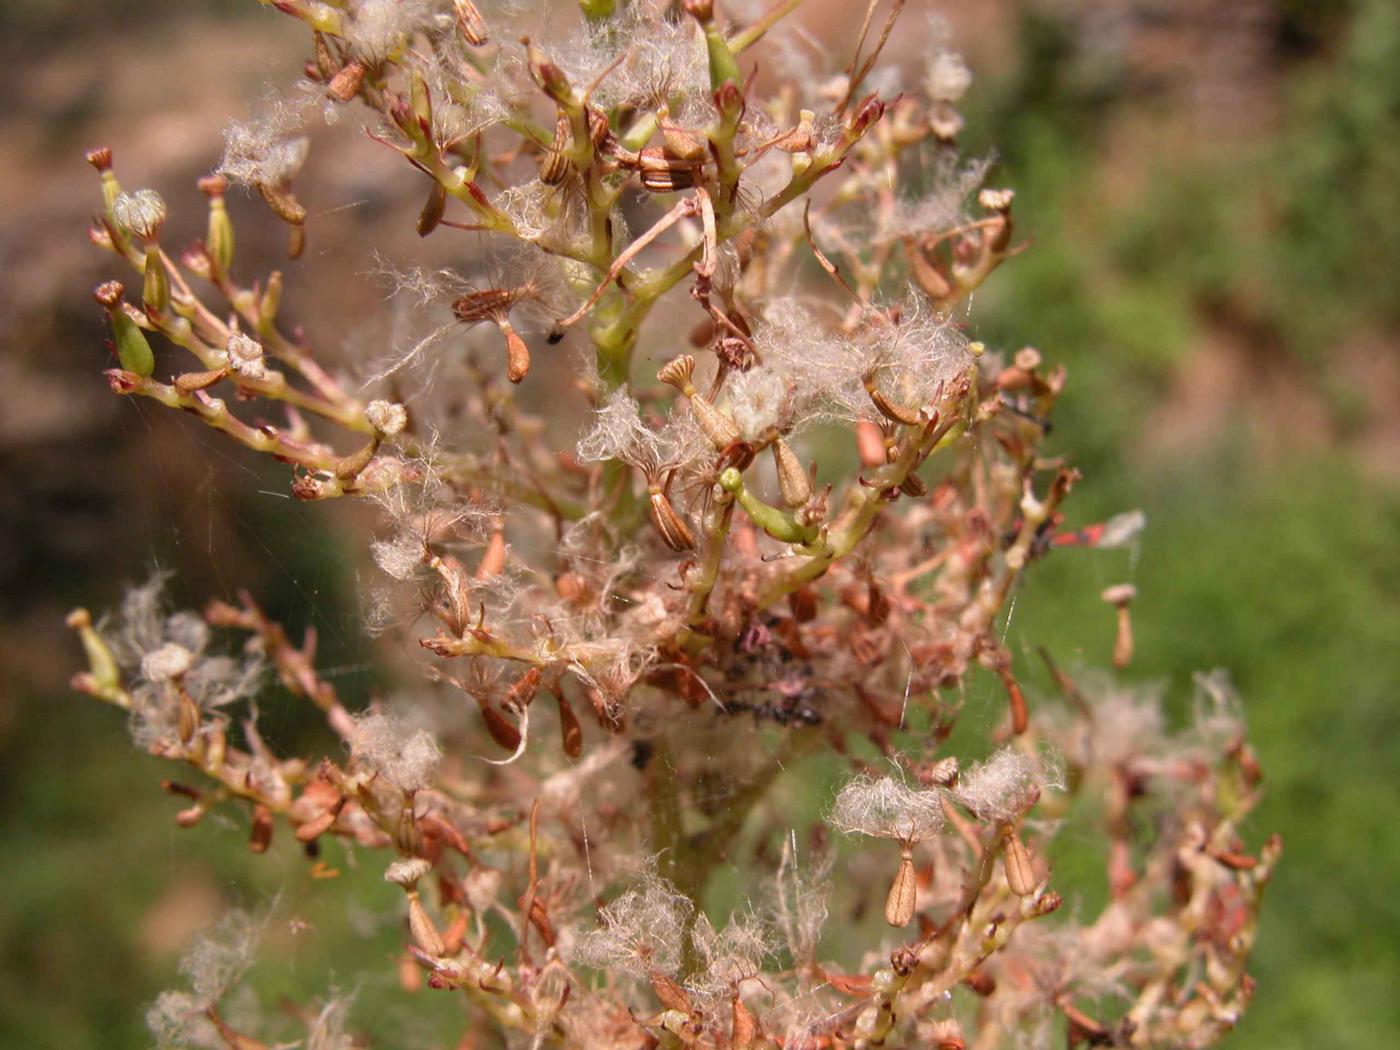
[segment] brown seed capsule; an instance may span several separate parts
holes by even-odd
[[[352,60],[337,72],[329,82],[327,89],[328,95],[341,102],[348,102],[359,93],[363,85],[367,71],[366,67],[357,60]]]
[[[187,744],[193,739],[202,721],[198,706],[182,684],[177,684],[178,703],[177,708],[177,733],[182,743]]]
[[[1114,668],[1123,669],[1131,663],[1134,651],[1134,640],[1129,607],[1136,595],[1136,588],[1130,584],[1120,584],[1105,589],[1102,593],[1102,599],[1115,606],[1117,613],[1117,628],[1112,659]]]
[[[468,293],[454,301],[452,308],[454,315],[458,321],[468,325],[494,319],[505,314],[517,300],[517,294],[510,289],[491,288],[480,291]]]
[[[667,546],[676,551],[692,550],[695,544],[694,537],[685,521],[678,515],[665,492],[656,484],[650,484],[648,489],[649,497],[649,513],[654,526]]]
[[[882,466],[887,463],[887,456],[883,433],[878,425],[867,420],[858,420],[856,426],[856,439],[858,455],[862,465],[871,468]]]
[[[1003,860],[1009,888],[1018,896],[1029,896],[1034,892],[1037,882],[1035,871],[1029,851],[1013,831],[1007,835]]]
[[[213,385],[225,377],[227,370],[223,368],[219,368],[202,372],[181,374],[175,378],[174,385],[179,392],[187,395]]]
[[[507,751],[514,752],[519,746],[521,738],[519,730],[513,725],[485,697],[477,696],[477,702],[488,732],[494,741]]]
[[[875,384],[875,372],[867,372],[864,378],[864,386],[872,402],[884,416],[894,422],[915,425],[922,421],[918,412],[893,402],[882,393]]]
[[[523,339],[503,317],[497,323],[506,341],[507,357],[507,379],[514,384],[519,384],[527,376],[530,366],[530,353],[527,345]]]
[[[472,0],[453,0],[457,18],[457,27],[464,40],[472,46],[481,46],[488,42],[489,37],[487,25],[480,11]]]
[[[652,192],[661,193],[673,192],[694,187],[696,183],[696,165],[672,160],[658,147],[649,147],[638,154],[637,166],[643,187]]]
[[[336,805],[298,827],[294,835],[300,842],[311,842],[329,830],[338,818],[339,813],[346,801],[342,798]]]
[[[304,253],[306,244],[306,234],[304,225],[292,225],[289,229],[287,254],[289,259],[296,260]]]
[[[654,971],[650,974],[650,979],[654,993],[665,1008],[689,1013],[692,1008],[690,998],[683,988],[670,978],[660,972]]]
[[[377,450],[380,440],[379,433],[375,433],[366,444],[356,451],[346,456],[337,462],[334,467],[334,473],[337,478],[343,480],[350,480],[358,476],[369,464]]]
[[[803,507],[811,497],[811,487],[809,475],[788,444],[780,437],[775,440],[772,446],[780,492],[786,505],[791,508]]]
[[[446,191],[441,183],[435,181],[431,187],[427,198],[418,218],[416,227],[419,237],[425,237],[435,230],[444,216],[446,204]]]
[[[733,1050],[747,1050],[752,1046],[757,1034],[757,1021],[742,1001],[736,989],[732,997],[731,1036],[730,1044]]]
[[[566,698],[561,691],[556,690],[556,697],[558,701],[559,709],[562,747],[566,755],[571,758],[578,758],[582,750],[582,733],[581,726],[576,714]]]
[[[885,917],[888,924],[894,927],[903,927],[911,921],[915,910],[917,891],[917,880],[912,858],[912,847],[904,844],[901,848],[901,858],[898,870],[890,888],[885,906]]]
[[[555,590],[561,599],[572,604],[581,604],[587,602],[591,596],[591,590],[585,578],[579,573],[572,571],[567,571],[560,574],[555,581]]]
[[[487,546],[474,574],[477,579],[482,579],[497,575],[504,569],[507,552],[503,529],[498,527],[493,530],[488,539]]]
[[[564,182],[568,175],[571,164],[566,152],[570,141],[570,125],[568,117],[561,112],[557,118],[554,138],[550,146],[541,157],[540,168],[540,181],[547,185],[558,185]]]
[[[668,121],[664,121],[661,125],[665,156],[689,165],[693,165],[703,160],[707,154],[707,147],[700,138],[672,124]]]
[[[264,853],[269,848],[273,833],[273,817],[271,811],[265,806],[260,804],[255,806],[250,834],[249,845],[250,850],[255,853]]]
[[[901,492],[915,498],[921,498],[927,494],[927,486],[919,476],[911,473],[898,485]]]
[[[305,207],[301,205],[289,191],[264,183],[259,183],[257,188],[265,201],[274,213],[285,222],[295,226],[300,226],[305,222],[307,215]]]

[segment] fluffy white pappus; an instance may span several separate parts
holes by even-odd
[[[381,711],[371,711],[357,716],[351,741],[352,755],[371,766],[403,792],[413,792],[431,786],[442,758],[442,751],[434,735],[426,729],[413,730],[400,719]]]
[[[284,185],[298,173],[305,162],[309,148],[309,141],[301,132],[304,121],[304,109],[307,99],[275,99],[263,114],[248,121],[230,123],[224,130],[225,151],[217,171],[233,182],[250,186],[264,185],[277,186]]]
[[[973,75],[960,54],[941,48],[929,60],[925,78],[925,89],[932,101],[939,102],[958,102],[971,85]]]
[[[372,65],[380,63],[402,50],[415,32],[433,28],[437,18],[434,5],[426,0],[351,0],[343,27],[343,37],[357,57]]]
[[[408,419],[406,408],[402,404],[382,399],[377,399],[370,402],[365,408],[365,416],[369,423],[381,434],[387,437],[397,436],[405,429]]]
[[[203,710],[214,710],[255,696],[265,682],[267,666],[260,656],[252,654],[239,659],[226,656],[206,656],[196,662],[185,676],[184,685],[191,697]]]
[[[194,666],[195,654],[185,647],[175,643],[167,643],[143,655],[141,663],[141,674],[147,680],[154,683],[167,681],[184,675]]]
[[[789,411],[795,420],[827,416],[843,418],[858,416],[868,399],[861,388],[862,355],[852,339],[830,330],[816,311],[798,298],[784,297],[771,300],[755,327],[753,340],[762,357],[764,370],[783,379],[790,402]]]
[[[726,403],[731,416],[747,440],[755,441],[772,427],[785,432],[791,429],[793,401],[789,380],[776,370],[758,365],[746,372],[729,375],[725,387]]]
[[[928,179],[931,188],[917,198],[901,200],[876,234],[876,239],[882,243],[945,233],[970,220],[969,202],[984,180],[993,163],[991,158],[970,159],[959,167],[958,158],[950,151],[942,151],[932,163]]]
[[[179,967],[182,974],[188,979],[191,991],[196,1000],[206,1006],[217,1002],[225,996],[233,985],[240,980],[255,960],[257,948],[265,923],[242,910],[235,910],[228,913],[210,930],[201,935],[182,958]]]
[[[575,90],[582,91],[601,76],[592,99],[605,110],[628,104],[654,106],[668,101],[673,107],[672,120],[687,126],[698,126],[714,113],[709,100],[708,60],[702,34],[693,18],[668,18],[663,5],[644,0],[618,6],[610,17],[577,25],[564,32],[546,30],[542,34],[537,11],[527,8],[520,30],[528,32],[541,52],[563,72]],[[525,78],[522,57],[516,48],[500,57],[501,73],[517,82]]]
[[[639,882],[600,910],[598,927],[579,936],[573,947],[573,958],[582,964],[600,969],[615,969],[643,979],[654,972],[672,976],[679,969],[682,949],[693,908],[692,903],[669,882],[653,872],[646,872]]]
[[[396,580],[404,581],[412,579],[423,574],[428,551],[421,535],[409,530],[399,530],[388,538],[371,541],[370,545],[371,557],[380,570]]]
[[[912,295],[898,304],[899,325],[872,321],[850,334],[831,331],[814,311],[796,298],[774,300],[753,335],[767,370],[783,379],[789,399],[787,423],[794,426],[821,419],[881,419],[864,385],[868,375],[887,399],[912,409],[926,409],[975,361],[963,333],[925,308],[920,298]]]
[[[982,819],[1000,822],[1012,821],[1033,804],[1043,790],[1063,787],[1059,771],[1046,756],[1032,756],[1014,746],[1007,746],[994,753],[990,758],[964,772],[952,794],[963,805]]]
[[[859,834],[913,843],[930,838],[942,828],[945,820],[940,793],[935,790],[919,790],[893,777],[877,777],[861,776],[847,783],[838,793],[827,819],[834,828],[848,834]]]
[[[208,1004],[203,1003],[194,995],[186,991],[168,990],[161,993],[147,1009],[145,1016],[146,1026],[155,1040],[157,1050],[182,1050],[187,1047],[219,1046],[221,1042],[216,1031],[203,1012]]]
[[[703,915],[699,916],[692,932],[692,939],[702,963],[686,983],[687,989],[700,998],[714,1000],[728,995],[736,984],[761,972],[763,961],[774,951],[770,932],[759,917],[750,911],[732,914],[724,929],[717,931]]]
[[[891,401],[912,408],[927,408],[976,362],[966,338],[958,328],[924,308],[920,298],[912,296],[901,303],[901,322],[892,329],[886,325],[868,326],[858,333],[864,361],[861,393],[865,395],[864,378],[868,373],[882,394]],[[873,407],[867,394],[861,405],[866,417],[873,418]]]
[[[305,1050],[353,1050],[361,1044],[347,1029],[353,998],[348,995],[339,995],[333,993],[321,1007],[308,1026]]]
[[[794,836],[784,842],[781,858],[774,878],[771,910],[774,924],[781,932],[785,943],[795,962],[800,966],[814,961],[817,947],[829,916],[830,872],[834,857],[830,850],[818,855],[814,863],[804,866],[798,862]]]
[[[640,466],[654,461],[650,454],[654,447],[655,434],[641,421],[639,404],[626,387],[619,387],[611,393],[595,411],[591,427],[576,444],[576,454],[582,462],[600,462],[612,459],[622,459]]]
[[[1241,701],[1226,670],[1215,669],[1208,672],[1200,672],[1193,676],[1194,687],[1192,737],[1214,753],[1220,753],[1243,738],[1245,727]]]
[[[582,462],[600,462],[615,458],[645,471],[661,471],[680,467],[705,449],[704,439],[688,413],[673,413],[661,430],[654,430],[642,420],[638,403],[627,388],[618,388],[595,410],[592,425],[576,445],[576,453]]]
[[[569,666],[571,672],[585,684],[597,690],[606,706],[615,710],[622,705],[634,684],[657,659],[656,650],[626,636],[605,636],[595,640],[587,640],[574,643],[571,647],[572,659]]]

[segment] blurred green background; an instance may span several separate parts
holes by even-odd
[[[1130,571],[1139,588],[1137,678],[1169,680],[1181,696],[1193,671],[1221,666],[1233,673],[1269,783],[1251,833],[1282,832],[1286,855],[1270,893],[1256,957],[1257,1001],[1229,1048],[1400,1046],[1400,834],[1400,326],[1400,6],[1381,0],[1321,4],[1294,0],[1028,0],[937,6],[978,77],[966,105],[968,149],[1001,157],[993,183],[1016,187],[1019,226],[1035,243],[977,295],[971,320],[977,336],[998,347],[1032,344],[1071,370],[1053,441],[1086,475],[1069,506],[1073,526],[1139,506],[1149,515],[1139,561],[1070,549],[1040,565],[1016,603],[1009,634],[1031,678],[1033,648],[1044,644],[1065,661],[1107,662],[1112,618],[1097,594]],[[0,116],[0,472],[0,670],[0,1045],[113,1049],[148,1045],[140,1010],[168,984],[190,936],[232,902],[258,907],[277,893],[306,927],[282,922],[268,935],[280,945],[254,983],[309,1000],[336,982],[359,993],[356,1022],[400,1037],[383,1045],[427,1045],[448,997],[393,1006],[395,926],[383,913],[378,874],[341,855],[337,883],[314,882],[294,849],[251,858],[234,823],[178,832],[156,763],[127,747],[120,717],[65,689],[80,656],[60,621],[75,603],[105,609],[156,560],[180,573],[175,598],[191,604],[247,586],[293,626],[318,626],[323,664],[353,703],[390,681],[363,660],[356,593],[360,522],[285,501],[286,474],[261,468],[189,424],[106,395],[99,318],[86,293],[104,272],[82,233],[96,190],[80,154],[101,140],[115,147],[124,181],[161,189],[188,237],[202,221],[191,179],[216,161],[223,121],[246,114],[267,84],[289,85],[303,46],[294,26],[251,3],[23,1],[0,8],[0,83],[11,103]],[[296,270],[290,302],[325,344],[355,349],[382,328],[383,306],[364,273],[369,246],[404,259],[413,250],[414,185],[358,135],[324,131],[337,162],[311,160],[314,248]],[[290,750],[316,732],[302,707],[276,696],[264,706],[265,725]],[[242,252],[273,259],[278,232],[243,205]],[[811,0],[808,24],[820,38],[839,40],[846,4]],[[311,314],[305,303],[336,301],[335,317]],[[904,58],[916,60],[920,37],[909,33]]]

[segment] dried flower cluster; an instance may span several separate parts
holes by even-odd
[[[404,994],[455,993],[478,1046],[785,1047],[1208,1046],[1238,1021],[1252,991],[1244,966],[1278,843],[1246,853],[1239,831],[1260,777],[1224,683],[1204,678],[1196,723],[1169,733],[1157,697],[1047,664],[1059,696],[1027,696],[998,620],[1030,563],[1073,545],[1130,543],[1142,516],[1066,532],[1063,507],[1078,474],[1040,451],[1066,376],[1031,347],[1003,353],[976,342],[964,304],[1016,252],[1010,189],[981,188],[990,165],[959,158],[957,105],[972,77],[959,55],[935,45],[903,95],[878,60],[904,2],[871,3],[851,54],[809,55],[786,21],[802,0],[778,0],[735,21],[710,0],[586,0],[541,30],[539,10],[502,0],[276,0],[308,32],[306,73],[296,94],[226,134],[227,154],[200,187],[209,200],[206,238],[177,252],[161,242],[166,205],[153,190],[123,191],[108,150],[90,153],[104,196],[90,239],[134,270],[131,295],[115,280],[96,290],[113,328],[112,390],[184,410],[241,445],[289,464],[297,498],[371,497],[383,508],[368,626],[401,641],[428,681],[411,695],[352,714],[315,667],[315,636],[298,645],[250,597],[171,615],[154,580],[104,623],[72,614],[90,661],[76,688],[127,711],[136,744],[189,770],[178,824],[193,828],[213,808],[246,813],[253,850],[290,835],[325,869],[324,839],[383,852],[385,907],[404,914]],[[425,191],[418,234],[464,238],[461,270],[395,275],[419,327],[358,376],[335,375],[279,316],[284,276],[242,274],[225,196],[231,183],[251,187],[287,230],[293,257],[314,233],[297,185],[314,114],[357,113]],[[273,1034],[235,1027],[220,1007],[251,960],[252,923],[242,919],[190,956],[191,990],[163,995],[149,1016],[163,1044],[256,1047]],[[344,746],[321,760],[282,757],[262,739],[253,699],[272,680],[318,707]],[[1096,821],[1106,845],[1108,904],[1068,918],[1049,862],[1060,826]],[[1006,713],[978,758],[949,748],[970,674],[998,681]],[[789,814],[821,751],[850,766],[825,813],[843,846]],[[308,1010],[307,1046],[360,1047],[348,1001]],[[535,391],[577,404],[576,442],[551,448]],[[718,871],[735,871],[749,904],[719,924],[706,915],[707,894]],[[1117,587],[1117,665],[1131,661],[1130,587]],[[793,77],[765,95],[756,85],[762,50]],[[884,897],[885,936],[861,916]],[[221,655],[218,635],[243,637],[241,656]]]

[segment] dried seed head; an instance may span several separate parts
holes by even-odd
[[[122,229],[144,241],[156,239],[167,214],[167,207],[159,194],[152,190],[145,189],[129,193],[121,193],[112,205],[112,216]]]
[[[226,344],[226,350],[229,370],[242,379],[253,381],[266,379],[266,370],[264,360],[264,348],[259,342],[240,332],[234,331],[230,335]]]
[[[990,211],[1005,213],[1010,210],[1015,194],[1013,189],[999,189],[987,188],[980,191],[978,195],[978,204]]]
[[[84,158],[99,172],[105,172],[110,170],[112,161],[112,150],[108,147],[100,147],[87,151]]]
[[[1117,607],[1126,607],[1135,599],[1137,591],[1135,585],[1125,583],[1108,587],[1101,594],[1102,600]]]
[[[917,896],[917,878],[913,864],[911,851],[907,847],[902,850],[900,864],[887,896],[885,907],[885,917],[888,924],[894,927],[902,927],[908,924],[914,915]]]
[[[432,866],[431,862],[423,858],[398,859],[389,866],[384,875],[385,880],[398,885],[406,889],[411,889],[430,871]]]
[[[109,309],[115,308],[121,303],[124,292],[124,286],[118,280],[109,280],[99,285],[94,291],[94,299],[101,305]]]
[[[380,399],[372,401],[366,406],[365,417],[372,427],[380,434],[387,437],[396,436],[405,429],[407,422],[406,408],[401,404]]]
[[[672,386],[687,396],[694,390],[693,377],[695,362],[693,356],[686,354],[677,357],[666,363],[657,374],[657,380]]]

